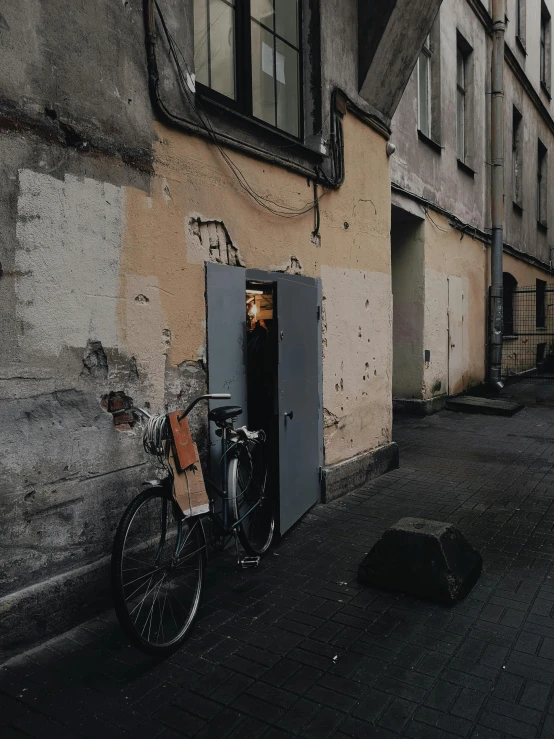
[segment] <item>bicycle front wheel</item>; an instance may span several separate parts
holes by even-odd
[[[171,495],[162,488],[153,487],[142,492],[130,504],[123,515],[116,533],[112,557],[112,587],[116,613],[122,628],[132,644],[148,654],[163,656],[171,653],[181,645],[190,630],[199,606],[201,592],[206,544],[200,520],[196,518],[177,520]]]
[[[228,492],[231,509],[235,522],[239,522],[236,528],[242,546],[247,553],[254,556],[260,556],[266,552],[270,545],[274,534],[274,517],[273,502],[265,493],[265,480],[260,480],[254,469],[254,464],[249,454],[241,453],[230,460],[228,468]]]

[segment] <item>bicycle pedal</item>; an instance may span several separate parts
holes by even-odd
[[[238,560],[242,568],[249,568],[258,567],[260,560],[260,556],[246,556]]]

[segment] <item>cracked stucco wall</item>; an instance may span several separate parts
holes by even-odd
[[[4,131],[0,140],[0,224],[0,345],[0,439],[2,474],[0,481],[0,540],[4,549],[0,581],[0,614],[3,626],[1,644],[47,635],[104,604],[92,586],[95,567],[102,577],[121,511],[152,471],[142,451],[139,426],[120,432],[102,404],[110,393],[121,393],[157,411],[176,408],[206,388],[205,261],[210,261],[321,278],[324,302],[324,354],[325,464],[349,459],[391,440],[390,359],[390,179],[384,138],[348,114],[344,118],[346,180],[340,189],[322,196],[320,234],[313,238],[313,211],[295,219],[280,219],[257,207],[245,194],[210,143],[154,123],[146,89],[142,22],[138,0],[117,4],[103,2],[80,10],[70,44],[38,1],[16,8],[0,0],[0,10],[12,30],[1,29],[0,59],[14,71],[2,88],[7,97],[21,100],[22,109],[59,133],[62,117],[91,138],[110,142],[101,152],[32,129]],[[229,153],[256,191],[281,203],[299,207],[313,202],[313,184],[283,169],[233,152]],[[111,44],[109,59],[102,62],[103,41],[92,32],[101,6]],[[78,80],[68,73],[79,66],[82,37],[90,38],[86,69]],[[205,409],[199,408],[191,420],[206,452]],[[24,76],[19,79],[22,38],[28,38]],[[45,597],[49,608],[37,608],[37,594],[55,592]],[[56,69],[57,78],[44,83],[44,69]],[[105,69],[102,79],[93,76],[93,67]],[[61,577],[65,584],[48,591]]]
[[[313,244],[313,213],[294,219],[281,219],[258,208],[242,192],[228,168],[204,140],[182,137],[157,124],[156,173],[148,193],[133,189],[126,192],[126,225],[122,256],[122,288],[129,296],[120,330],[134,342],[145,343],[138,314],[145,306],[132,300],[131,281],[157,283],[161,312],[172,331],[168,357],[170,366],[187,358],[201,359],[205,356],[206,336],[204,285],[204,262],[209,261],[321,277],[323,298],[323,361],[325,424],[325,464],[334,464],[391,441],[391,363],[390,200],[388,166],[384,139],[349,115],[344,120],[347,178],[338,192],[327,192],[321,202],[320,242]],[[256,190],[286,204],[303,205],[314,196],[306,181],[274,166],[261,165],[233,151],[233,160]],[[342,381],[340,393],[334,387]]]
[[[26,327],[19,341],[22,353],[30,355],[58,356],[65,346],[84,347],[91,336],[107,347],[117,347],[119,343],[116,320],[120,268],[119,259],[122,235],[123,199],[122,188],[87,178],[83,180],[68,174],[62,180],[48,174],[24,169],[19,172],[18,216],[16,234],[20,246],[16,255],[16,269],[23,273],[16,286],[17,304],[16,320]]]

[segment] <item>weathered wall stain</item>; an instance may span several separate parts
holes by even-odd
[[[118,347],[116,315],[119,287],[120,257],[123,222],[123,188],[94,180],[67,175],[61,180],[49,175],[24,169],[19,172],[19,189],[16,233],[19,244],[15,260],[16,269],[25,274],[16,281],[17,319],[27,327],[20,339],[20,347],[31,355],[58,356],[65,347],[85,347],[91,335],[106,347]]]

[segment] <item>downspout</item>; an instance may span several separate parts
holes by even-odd
[[[505,11],[505,0],[492,0],[493,39],[491,86],[491,214],[492,236],[491,262],[490,313],[490,349],[489,382],[497,391],[504,387],[501,380],[503,335],[503,233],[504,211],[504,83],[503,79],[504,63]]]

